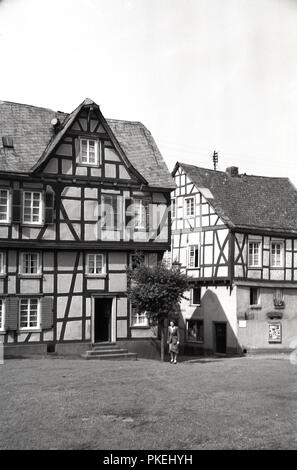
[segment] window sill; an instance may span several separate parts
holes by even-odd
[[[6,333],[6,331],[4,330],[0,330],[0,335],[5,335]]]
[[[103,165],[96,163],[98,164],[91,164],[79,162],[78,161],[76,165],[79,167],[83,167],[96,168],[101,168],[102,166]],[[75,177],[79,176],[80,175],[76,175]]]
[[[5,273],[0,273],[0,280],[2,278],[3,279],[7,277],[7,274]]]
[[[272,266],[271,265],[270,270],[280,270],[284,269],[284,266]]]
[[[40,279],[44,276],[41,274],[20,274],[19,273],[18,278],[31,279]]]
[[[248,266],[248,269],[259,270],[263,269],[262,268],[262,266]]]
[[[36,328],[23,328],[16,331],[20,334],[21,333],[30,333],[28,332],[35,333],[41,333],[42,331],[42,329],[38,328],[34,329]]]
[[[133,325],[132,324],[131,329],[150,329],[150,326],[148,325]]]
[[[262,308],[262,306],[260,305],[251,305],[248,307],[252,310],[261,310]]]
[[[199,269],[199,266],[195,267],[187,267],[187,270],[194,270]]]
[[[0,221],[0,225],[3,226],[8,226],[12,223],[9,221]]]
[[[41,222],[34,224],[36,223],[31,223],[19,222],[15,222],[13,223],[18,223],[22,225],[23,227],[34,228],[44,228],[42,227],[46,224],[40,223]]]
[[[190,303],[190,307],[201,307],[201,303],[197,304],[199,303],[196,304],[194,303]]]
[[[107,274],[86,274],[85,276],[86,278],[95,279],[102,279],[107,277]]]

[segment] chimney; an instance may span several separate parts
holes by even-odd
[[[233,177],[237,177],[239,175],[238,170],[239,170],[238,167],[234,166],[233,166],[226,168],[226,174],[227,172],[228,176]]]

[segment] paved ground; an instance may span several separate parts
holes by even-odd
[[[292,365],[285,357],[273,358],[240,358],[183,362],[176,365],[149,360],[139,360],[135,362],[86,361],[81,359],[40,359],[8,360],[0,368],[0,449],[7,449],[236,449],[297,449],[297,365]]]

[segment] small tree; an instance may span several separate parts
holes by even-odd
[[[186,297],[182,294],[189,289],[189,279],[186,274],[183,274],[178,266],[168,268],[162,263],[151,267],[147,266],[141,261],[135,269],[128,268],[129,287],[128,288],[128,297],[139,313],[146,313],[148,317],[150,325],[159,325],[161,332],[161,360],[164,361],[165,338],[164,326],[164,320],[170,318],[174,314],[181,299]]]

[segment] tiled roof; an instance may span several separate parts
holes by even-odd
[[[38,107],[16,103],[0,101],[0,172],[18,172],[29,173],[48,151],[52,150],[59,134],[55,135],[50,121],[56,116],[65,127],[82,105],[92,103],[87,99],[74,111],[70,114]],[[128,159],[132,165],[152,187],[174,188],[175,186],[168,169],[151,134],[142,123],[107,119],[107,122]],[[14,148],[2,148],[2,136],[9,136],[13,138]]]
[[[275,231],[297,233],[297,192],[295,188],[288,178],[270,177],[247,175],[230,176],[226,173],[221,171],[216,171],[182,163],[179,163],[193,183],[195,184],[227,225],[231,227],[243,228],[264,229]]]

